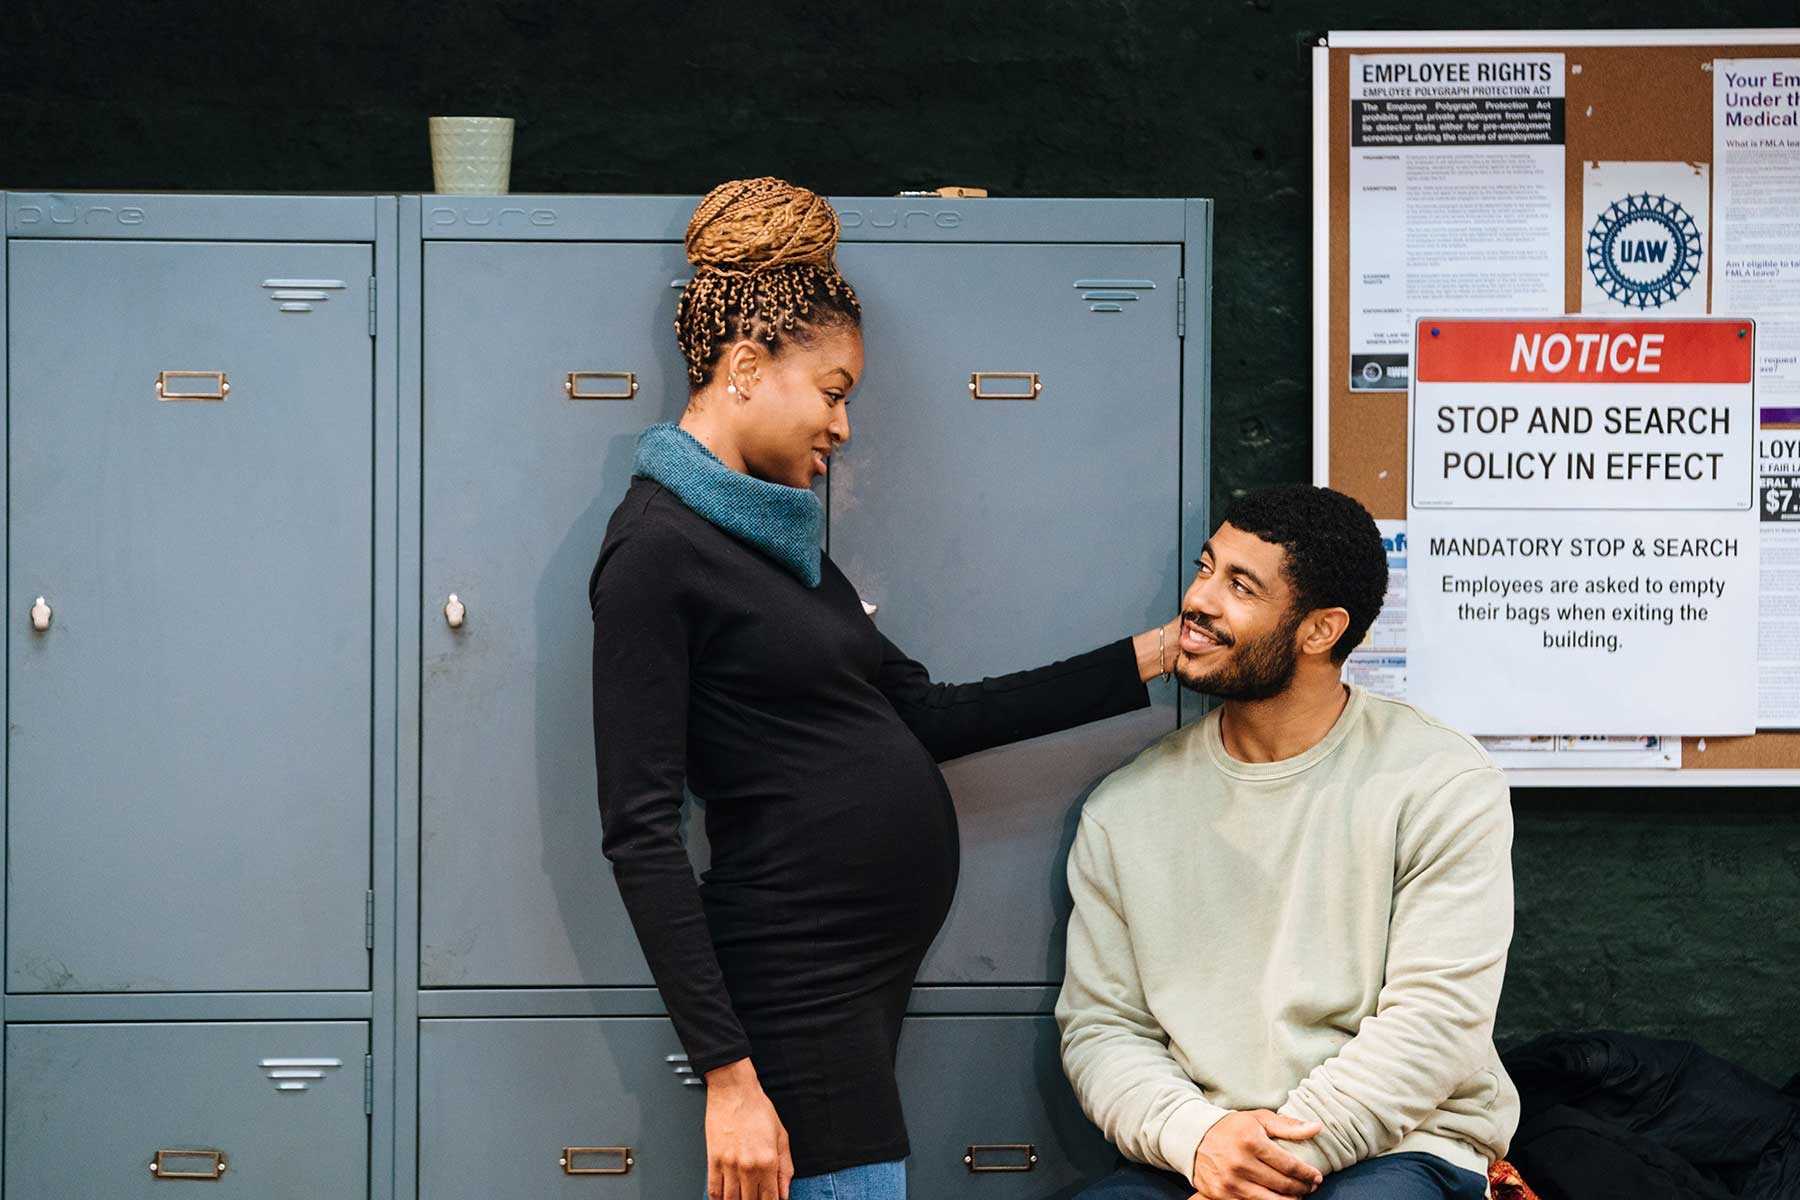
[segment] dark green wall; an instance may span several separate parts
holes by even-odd
[[[1217,199],[1215,287],[1215,496],[1309,475],[1310,40],[1323,29],[1800,26],[1800,4],[1745,0],[1326,4],[1246,0],[1045,0],[1041,3],[786,4],[624,3],[582,6],[539,0],[445,0],[408,14],[381,5],[169,3],[122,6],[87,0],[10,0],[0,21],[0,186],[21,189],[121,189],[423,191],[431,186],[425,119],[431,113],[501,113],[517,117],[514,191],[698,193],[724,178],[773,172],[831,193],[883,194],[942,183],[982,184],[998,195],[1207,196]],[[1503,1043],[1549,1028],[1612,1026],[1694,1038],[1774,1079],[1800,1070],[1800,797],[1788,791],[1556,791],[1518,794],[1518,932],[1500,1024]]]

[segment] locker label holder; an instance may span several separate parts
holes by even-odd
[[[158,1149],[150,1165],[151,1173],[159,1180],[183,1180],[216,1181],[221,1178],[228,1166],[225,1154],[217,1150],[170,1150]],[[179,1160],[209,1160],[207,1165],[194,1169],[193,1164]],[[187,1170],[175,1169],[169,1164],[173,1161],[178,1166],[189,1166]]]
[[[636,1162],[631,1147],[564,1147],[559,1162],[565,1175],[624,1175],[629,1173]],[[581,1167],[576,1165],[576,1155],[595,1155],[616,1156],[617,1162],[613,1164]]]
[[[159,372],[154,386],[159,399],[165,401],[182,400],[224,401],[231,390],[225,371],[190,371],[164,370]],[[216,385],[210,390],[201,391],[185,390],[170,390],[169,381],[182,379],[212,379]]]
[[[967,1148],[963,1161],[970,1173],[1018,1173],[1033,1171],[1039,1160],[1034,1144],[971,1144]],[[983,1155],[991,1158],[1001,1155],[1009,1156],[1009,1161],[983,1162]],[[1011,1156],[1017,1156],[1016,1160],[1010,1160]]]
[[[972,372],[967,387],[975,400],[1036,400],[1043,386],[1038,372]],[[1001,381],[1018,381],[1019,385],[996,389],[995,385]]]
[[[639,385],[635,372],[625,371],[572,371],[567,374],[563,387],[570,400],[630,400],[636,397]],[[584,386],[591,389],[594,385],[582,381],[615,380],[622,381],[622,389],[602,391],[584,390]]]

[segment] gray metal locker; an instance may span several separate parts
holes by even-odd
[[[58,1200],[166,1200],[175,1182],[206,1182],[208,1196],[287,1200],[339,1200],[368,1195],[369,1137],[365,1101],[365,1059],[370,1030],[364,1021],[275,1023],[13,1024],[6,1029],[5,1194],[10,1198],[54,1197]]]
[[[843,247],[838,260],[865,305],[866,382],[851,406],[852,438],[830,475],[830,550],[888,637],[942,680],[968,680],[1039,665],[1151,627],[1174,614],[1183,580],[1177,565],[1182,463],[1181,342],[1177,332],[1177,295],[1183,270],[1181,245],[1022,244],[924,245],[858,243]],[[1153,708],[1046,739],[973,755],[945,771],[957,801],[963,855],[955,908],[919,974],[921,983],[1012,984],[1060,982],[1067,899],[1062,872],[1079,802],[1100,778],[1177,724],[1172,688],[1155,684]]]
[[[419,984],[424,987],[646,986],[651,982],[600,853],[594,802],[588,662],[592,627],[581,596],[610,511],[627,486],[636,434],[651,421],[679,419],[686,388],[671,329],[678,286],[690,273],[678,242],[683,202],[546,202],[536,226],[456,223],[483,203],[434,200],[424,219],[421,411],[423,431]],[[888,241],[847,230],[839,261],[865,303],[869,372],[851,412],[853,441],[831,476],[831,553],[882,610],[879,623],[941,678],[966,678],[1039,664],[1140,630],[1172,613],[1180,591],[1177,544],[1182,519],[1183,365],[1177,323],[1184,250],[1180,240],[1118,245],[1026,241],[1044,219],[1042,207],[1011,229],[1003,216],[982,241],[918,245],[926,225]],[[964,873],[957,909],[921,977],[926,983],[1050,983],[1061,977],[1062,866],[1079,798],[1106,772],[1176,723],[1171,688],[1158,686],[1153,709],[1034,744],[971,757],[949,771],[963,821]],[[1130,237],[1131,220],[1049,201],[1049,219]],[[1044,389],[1024,399],[976,399],[1012,386],[1013,370],[1035,371]],[[705,862],[700,820],[689,814],[695,856]],[[455,595],[463,624],[452,628],[445,608]],[[573,400],[575,388],[610,398]]]
[[[8,326],[10,544],[7,983],[13,993],[369,988],[365,919],[371,873],[374,443],[371,245],[351,243],[37,239],[11,239]]]
[[[925,1200],[949,1196],[1019,1200],[1069,1196],[1110,1169],[1117,1154],[1082,1113],[1061,1072],[1058,1031],[1053,1017],[1043,1016],[908,1016],[903,1025],[899,1054],[899,1078],[912,1152],[908,1162],[908,1195]]]
[[[601,849],[595,790],[590,675],[592,625],[584,590],[609,517],[629,483],[637,434],[654,421],[679,418],[687,393],[672,330],[678,283],[688,276],[680,245],[447,242],[428,243],[423,262],[423,589],[421,716],[420,984],[424,986],[651,984]],[[459,628],[444,613],[452,594],[463,608]]]
[[[559,1018],[506,1020],[424,1020],[420,1030],[419,1200],[543,1200],[547,1198],[604,1196],[612,1200],[698,1200],[705,1195],[704,1091],[685,1067],[672,1027],[663,1018]]]

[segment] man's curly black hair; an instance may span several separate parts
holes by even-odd
[[[1368,511],[1352,497],[1328,488],[1292,484],[1255,492],[1234,500],[1223,520],[1234,528],[1284,548],[1284,574],[1295,593],[1292,612],[1296,615],[1320,608],[1343,607],[1349,614],[1349,624],[1331,649],[1331,660],[1339,664],[1361,643],[1382,606],[1388,582],[1387,559],[1379,529]]]

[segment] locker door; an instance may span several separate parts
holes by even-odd
[[[8,988],[16,992],[367,988],[364,905],[370,874],[373,369],[366,314],[373,253],[367,245],[13,240],[10,251],[9,879]],[[282,280],[308,280],[312,301],[282,299]],[[38,596],[47,602],[48,629],[36,630],[28,614]],[[181,391],[223,395],[212,401],[173,398]],[[166,379],[165,370],[216,373]]]
[[[832,466],[829,551],[877,614],[882,631],[941,680],[963,681],[1039,665],[1139,632],[1175,615],[1179,597],[1180,353],[1174,306],[1181,248],[1167,245],[947,245],[853,244],[840,249],[839,264],[864,304],[866,377],[851,405],[852,442]],[[946,767],[961,825],[962,873],[955,906],[919,976],[926,983],[1004,984],[1060,981],[1067,898],[1063,867],[1079,803],[1096,781],[1176,724],[1171,690],[1156,685],[1153,708],[1041,740],[974,755]],[[1136,299],[1089,300],[1087,292],[1123,293]],[[1021,396],[980,400],[975,390]]]
[[[665,1018],[554,1018],[546,1019],[431,1019],[420,1022],[419,1200],[545,1200],[605,1197],[609,1200],[699,1200],[706,1195],[705,1090],[685,1069],[673,1028]]]
[[[1032,1200],[1071,1196],[1113,1167],[1117,1154],[1082,1112],[1061,1070],[1058,1031],[1051,1016],[931,1017],[905,1019],[898,1056],[898,1076],[912,1151],[908,1164],[909,1194],[939,1200],[955,1197]]]
[[[12,1025],[6,1030],[5,1192],[10,1197],[55,1197],[59,1200],[167,1200],[175,1183],[207,1183],[207,1195],[275,1200],[346,1200],[368,1194],[368,1122],[364,1101],[364,1057],[370,1041],[364,1022]]]
[[[425,251],[421,893],[420,979],[424,987],[651,984],[600,847],[591,716],[592,622],[585,589],[611,513],[628,486],[637,434],[653,421],[678,418],[686,402],[685,374],[673,334],[677,281],[690,274],[678,244],[433,243]],[[623,397],[577,400],[565,386],[571,372],[635,373],[636,393],[624,374],[579,376],[577,391]],[[464,607],[462,626],[452,629],[443,610],[452,593]]]

